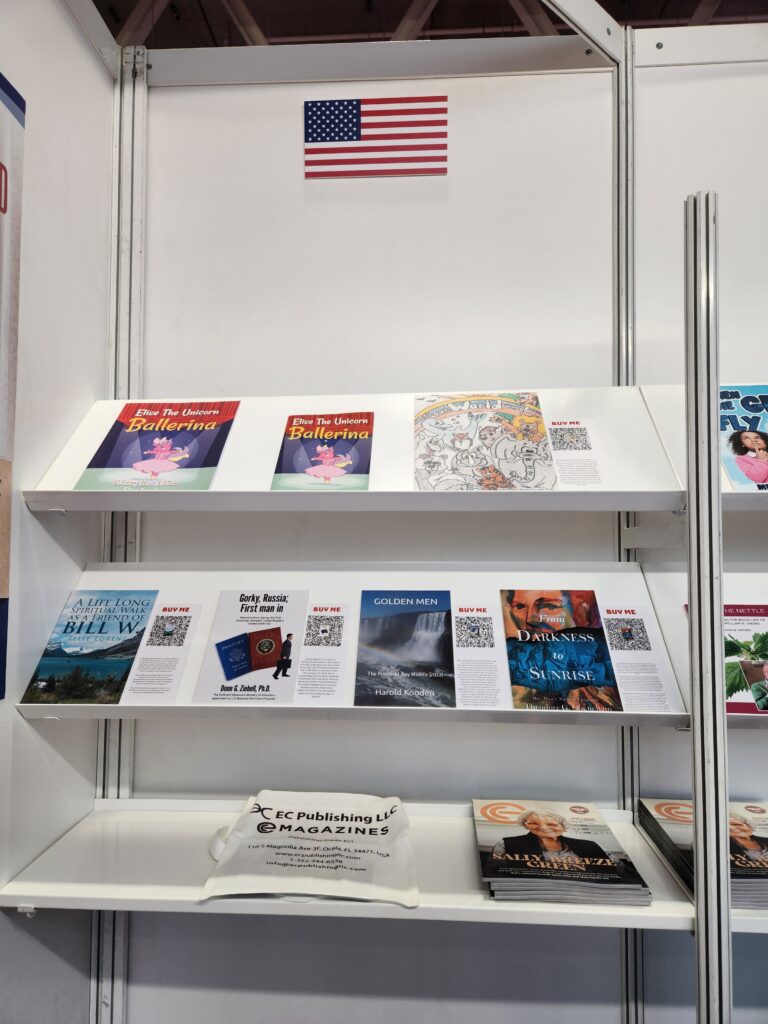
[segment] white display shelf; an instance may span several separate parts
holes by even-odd
[[[203,884],[215,865],[207,849],[214,832],[237,818],[242,801],[96,800],[95,809],[0,890],[0,906],[29,911],[40,908],[364,918],[595,927],[691,930],[694,908],[674,876],[632,823],[629,812],[607,810],[603,813],[653,893],[653,905],[641,908],[596,907],[528,902],[516,904],[493,901],[481,879],[470,804],[406,803],[416,859],[420,906],[408,910],[392,904],[321,899],[303,900],[269,897],[229,898],[201,902]]]
[[[174,700],[139,701],[134,695],[115,705],[94,704],[36,703],[16,705],[20,713],[27,719],[164,719],[180,717],[240,718],[259,715],[272,722],[304,719],[397,722],[418,720],[452,722],[482,721],[579,726],[651,725],[684,728],[690,724],[686,706],[668,667],[671,709],[663,711],[629,709],[621,712],[513,709],[504,655],[499,668],[503,693],[501,702],[494,708],[353,707],[361,590],[450,590],[453,605],[485,605],[494,619],[496,637],[503,639],[500,591],[505,588],[594,590],[604,607],[636,607],[647,612],[649,632],[653,630],[651,600],[640,566],[630,563],[574,563],[563,566],[522,563],[427,563],[375,564],[347,563],[347,567],[290,564],[192,565],[181,568],[170,563],[98,564],[87,567],[75,590],[158,590],[158,602],[167,605],[201,605],[199,621],[192,638],[188,659]],[[196,687],[221,591],[259,590],[309,590],[310,601],[347,607],[349,639],[342,661],[338,701],[312,704],[305,700],[288,705],[242,701],[197,703]],[[660,672],[668,655],[658,633]]]
[[[686,706],[690,708],[690,669],[688,643],[688,621],[686,612],[688,579],[685,570],[678,566],[648,564],[644,568],[644,576],[677,680],[681,687]],[[725,604],[765,604],[768,566],[732,564],[726,567],[723,578],[723,598]],[[756,714],[740,714],[729,712],[726,717],[728,728],[768,729],[768,715]]]
[[[687,474],[685,400],[685,393],[682,385],[654,385],[641,388],[647,407],[655,424],[666,453],[679,479],[685,484]],[[730,512],[768,510],[768,492],[743,492],[734,490],[726,472],[721,466],[721,486],[723,511]]]
[[[599,465],[600,484],[564,483],[555,491],[435,492],[414,489],[414,394],[269,397],[242,399],[210,491],[176,491],[171,488],[105,491],[75,491],[77,481],[124,405],[123,401],[102,401],[95,403],[36,488],[23,493],[31,511],[429,511],[667,511],[683,508],[682,487],[665,453],[639,388],[539,389],[544,421],[579,421],[588,425],[596,444],[594,453]],[[374,412],[374,430],[369,490],[331,493],[322,490],[295,492],[269,490],[287,420],[290,415],[348,412]],[[632,456],[628,459],[624,424],[632,424]]]
[[[768,934],[768,911],[764,910],[756,910],[734,909],[731,916],[732,931],[736,933],[759,934]]]

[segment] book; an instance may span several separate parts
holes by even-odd
[[[362,591],[354,704],[358,706],[434,707],[456,707],[451,600],[450,591]]]
[[[220,593],[215,615],[196,686],[194,701],[198,703],[275,703],[287,705],[293,703],[305,629],[308,591],[290,591],[277,588],[251,588],[244,591],[224,591]]]
[[[651,903],[651,893],[621,844],[596,807],[590,804],[513,799],[473,801],[474,822],[482,877],[495,899],[643,906]]]
[[[529,391],[422,395],[415,398],[415,479],[418,490],[439,491],[554,490],[557,486],[557,477],[550,444],[537,393]]]
[[[205,884],[203,898],[245,895],[295,895],[390,902],[409,907],[417,906],[419,898],[414,858],[407,817],[399,798],[340,793],[291,792],[264,790],[249,798],[238,820],[211,843],[211,855],[219,861]]]
[[[368,489],[373,431],[374,414],[370,411],[344,413],[296,415],[288,417],[272,482],[272,490],[300,490],[343,491]]]
[[[754,605],[730,605],[724,605],[724,680],[726,691],[726,711],[730,714],[768,714],[768,606]]]
[[[80,590],[70,594],[52,632],[46,648],[22,697],[21,703],[65,703],[118,704],[132,671],[158,592],[153,590]]]
[[[508,662],[514,709],[536,708],[564,710],[623,711],[623,705],[595,592],[590,590],[501,590],[501,597]],[[625,631],[616,638],[628,650],[635,636],[648,638],[641,618],[623,617],[618,629]]]
[[[733,488],[738,491],[756,492],[768,490],[768,385],[723,385],[720,390],[719,403],[720,407],[719,428],[722,462]]]
[[[746,803],[729,802],[729,852],[732,906],[741,909],[768,909],[768,804],[755,801]],[[639,801],[638,810],[639,822],[692,893],[694,888],[694,806],[691,800],[644,798]]]
[[[75,486],[75,490],[118,490],[147,489],[206,490],[210,488],[239,405],[237,401],[188,401],[184,402],[153,402],[127,403],[101,443]]]

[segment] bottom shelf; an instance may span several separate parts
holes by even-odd
[[[0,905],[26,911],[39,908],[212,913],[398,919],[680,930],[693,929],[694,907],[659,856],[631,822],[631,814],[621,811],[602,811],[653,893],[653,905],[644,908],[598,907],[536,903],[504,903],[492,901],[480,877],[470,803],[406,803],[417,864],[421,904],[411,910],[388,904],[321,899],[298,902],[284,898],[262,897],[216,899],[200,903],[202,887],[214,864],[207,849],[214,831],[234,821],[243,801],[96,800],[94,810],[0,890]]]

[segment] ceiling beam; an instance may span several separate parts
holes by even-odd
[[[269,45],[269,40],[255,20],[245,0],[221,0],[222,5],[240,34],[244,42],[248,45]]]
[[[548,36],[559,35],[558,31],[547,10],[536,0],[509,0],[510,5],[530,36]]]
[[[399,25],[391,37],[391,41],[411,41],[417,39],[425,24],[439,0],[412,0]]]
[[[720,4],[721,0],[700,0],[689,22],[690,26],[702,26],[708,24],[714,16]]]
[[[123,27],[116,37],[119,46],[139,46],[144,45],[155,24],[167,6],[169,0],[138,0],[132,11],[128,16]]]

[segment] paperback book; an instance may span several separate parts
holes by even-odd
[[[456,698],[452,630],[451,596],[449,591],[362,591],[354,705],[408,707],[456,707]]]
[[[154,590],[81,590],[70,593],[31,680],[21,700],[25,704],[119,704],[131,674],[158,592]]]
[[[147,402],[126,404],[100,445],[75,486],[76,490],[122,490],[143,489],[206,490],[210,488],[239,405],[237,401],[192,401],[188,402]]]
[[[357,900],[392,902],[409,908],[418,904],[415,864],[406,815],[399,798],[342,793],[286,792],[263,790],[248,800],[239,818],[223,837],[223,849],[215,842],[210,848],[218,863],[206,883],[203,898],[250,895],[328,897]]]
[[[730,802],[729,807],[729,851],[732,906],[741,909],[768,909],[768,804],[756,802],[744,803]],[[642,798],[638,808],[640,823],[691,892],[694,888],[694,809],[692,801],[682,800]]]
[[[415,479],[418,490],[438,491],[554,490],[557,486],[557,477],[550,444],[537,393],[525,391],[457,394],[435,394],[415,397]]]
[[[272,490],[331,491],[368,490],[374,415],[371,411],[359,413],[344,413],[297,415],[288,418],[272,483]]]
[[[720,413],[719,426],[722,462],[733,488],[738,491],[754,492],[768,490],[768,385],[733,385],[720,387]]]
[[[595,592],[590,590],[516,590],[501,590],[507,657],[514,707],[521,709],[536,708],[566,710],[623,711],[623,705]],[[628,647],[634,638],[648,637],[641,618],[634,622],[624,615],[619,636]]]
[[[293,703],[298,667],[301,656],[309,593],[270,587],[221,592],[219,601],[197,683],[195,703]]]
[[[726,710],[729,714],[748,714],[755,715],[768,714],[768,606],[754,605],[724,605],[724,635]]]
[[[473,804],[475,829],[483,881],[487,882],[494,899],[643,906],[651,904],[651,893],[621,844],[596,807],[589,804],[522,800],[475,800]]]

